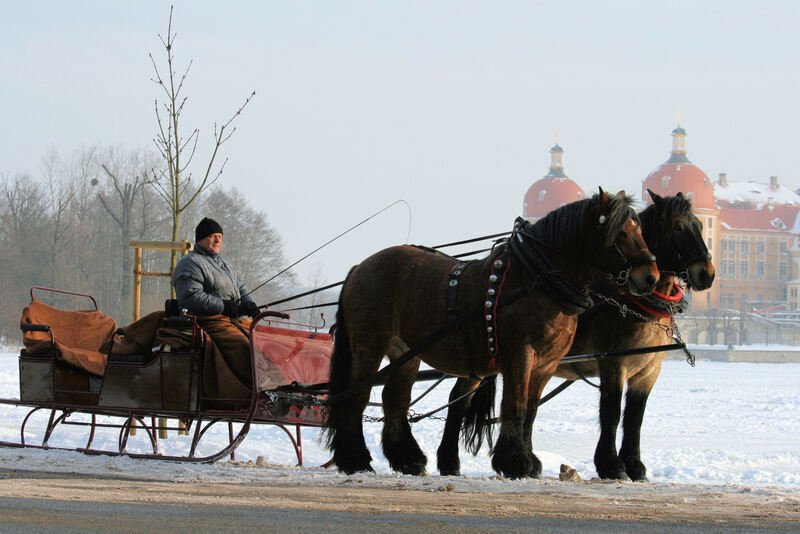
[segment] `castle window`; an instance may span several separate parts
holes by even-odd
[[[762,239],[757,240],[756,247],[756,251],[758,255],[764,255],[765,251],[765,242],[762,237]]]
[[[749,253],[749,242],[746,240],[744,240],[740,242],[740,251],[742,255],[750,254]]]
[[[723,260],[721,267],[722,273],[721,271],[722,277],[729,278],[733,278],[735,269],[735,262],[730,260]]]
[[[663,188],[666,189],[668,188],[671,180],[671,177],[669,176],[663,176],[661,179],[661,183]]]
[[[728,239],[722,239],[721,244],[721,248],[723,253],[728,254],[733,254],[735,251],[735,241]]]
[[[779,265],[779,279],[784,280],[788,279],[788,264],[782,261]]]
[[[742,261],[740,264],[740,271],[739,269],[740,278],[747,279],[749,276],[749,263],[746,261]]]
[[[764,279],[765,275],[765,263],[762,261],[758,261],[756,264],[756,278]]]
[[[545,199],[547,192],[546,190],[541,190],[538,195],[538,198],[540,202],[543,202]]]

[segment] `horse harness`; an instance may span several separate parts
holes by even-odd
[[[483,308],[483,315],[487,337],[487,351],[489,355],[488,368],[493,371],[496,367],[498,345],[497,330],[497,317],[499,305],[505,280],[511,265],[511,256],[505,249],[493,262],[486,292],[486,296]],[[471,263],[465,262],[459,262],[452,267],[448,279],[446,298],[447,325],[459,325],[459,316],[456,305],[457,299],[457,292],[461,276]],[[475,357],[474,352],[466,337],[466,332],[462,330],[463,340],[466,350],[470,356],[473,378],[479,378],[474,375]]]
[[[586,290],[578,287],[560,276],[540,247],[538,240],[523,231],[526,221],[519,217],[515,222],[514,230],[509,238],[498,241],[499,253],[492,262],[483,305],[483,315],[489,359],[487,367],[491,370],[496,369],[499,340],[497,322],[504,285],[513,260],[518,260],[532,281],[524,292],[515,292],[510,300],[502,301],[502,305],[507,305],[541,284],[546,293],[558,303],[567,314],[579,314],[590,308],[593,303]],[[455,263],[449,273],[445,300],[448,326],[455,326],[459,328],[464,317],[459,314],[456,306],[460,278],[472,263],[466,262]],[[474,375],[475,354],[467,340],[466,333],[462,330],[464,344],[472,362],[473,378],[480,378]]]

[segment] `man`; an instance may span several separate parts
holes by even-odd
[[[238,320],[242,316],[255,317],[259,312],[258,307],[238,274],[220,255],[224,231],[218,222],[204,217],[195,230],[195,248],[178,262],[173,275],[179,309],[186,309],[197,316],[197,320],[219,350],[205,360],[204,384],[206,396],[228,399],[240,399],[249,398],[252,386],[252,374],[250,361],[249,322]]]
[[[173,277],[179,308],[197,314],[210,315],[221,314],[231,318],[247,315],[253,317],[258,314],[258,308],[240,277],[220,255],[223,238],[223,229],[217,222],[209,218],[203,218],[195,230],[195,248],[178,262]]]

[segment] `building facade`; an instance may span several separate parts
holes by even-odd
[[[703,224],[704,237],[716,268],[716,278],[711,290],[691,293],[691,309],[680,321],[690,333],[686,341],[697,343],[719,343],[730,344],[788,340],[800,341],[800,222],[800,195],[780,183],[775,175],[764,183],[753,181],[729,181],[726,173],[720,173],[714,181],[688,158],[686,145],[687,131],[679,125],[672,132],[672,148],[668,159],[643,179],[641,198],[648,203],[652,202],[648,190],[665,197],[681,192],[691,200],[694,211]],[[523,216],[534,222],[553,209],[586,196],[582,188],[564,173],[563,150],[557,143],[550,151],[551,161],[549,173],[532,184],[524,196]]]

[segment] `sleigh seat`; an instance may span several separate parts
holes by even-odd
[[[97,310],[85,310],[71,311],[55,308],[34,299],[22,311],[20,326],[23,333],[23,348],[20,353],[20,397],[22,401],[60,402],[80,404],[91,404],[96,402],[105,370],[107,357],[101,349],[111,337],[116,329],[115,321],[109,316]]]

